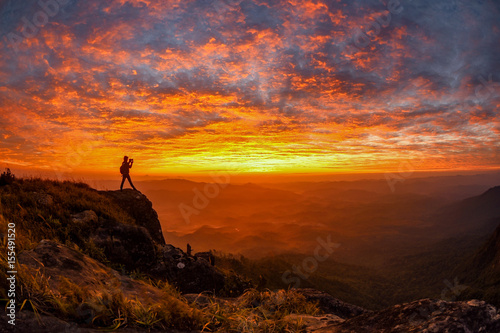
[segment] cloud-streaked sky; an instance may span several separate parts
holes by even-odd
[[[116,171],[124,154],[131,156],[142,173],[183,173],[227,169],[261,172],[316,172],[396,170],[400,167],[422,169],[476,169],[500,167],[500,3],[487,0],[287,0],[112,0],[104,1],[86,0],[7,0],[0,3],[0,163],[31,168],[44,167],[73,171]]]

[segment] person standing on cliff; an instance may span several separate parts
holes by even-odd
[[[122,175],[122,181],[120,187],[120,191],[122,191],[125,180],[127,179],[130,184],[134,190],[137,190],[133,184],[131,180],[130,173],[130,169],[132,168],[133,164],[133,159],[128,160],[128,156],[124,156],[124,158],[122,164],[120,168],[120,172]]]

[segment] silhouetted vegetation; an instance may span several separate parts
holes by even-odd
[[[15,181],[16,177],[12,174],[10,169],[8,167],[5,171],[0,174],[0,186],[8,185],[13,183]]]

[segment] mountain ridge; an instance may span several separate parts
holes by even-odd
[[[468,330],[498,328],[500,317],[496,308],[481,301],[445,302],[434,300],[422,300],[394,306],[381,311],[371,312],[362,309],[350,318],[333,309],[317,308],[320,303],[341,304],[344,308],[358,309],[324,294],[318,298],[318,292],[301,293],[279,289],[274,291],[249,289],[251,282],[233,272],[219,268],[200,254],[189,254],[169,244],[162,237],[150,235],[161,232],[157,214],[148,198],[140,193],[131,190],[102,192],[92,189],[85,184],[22,179],[0,187],[2,212],[0,216],[3,221],[13,220],[19,228],[19,247],[24,250],[19,255],[19,280],[25,292],[18,296],[30,301],[31,310],[39,309],[50,315],[60,318],[70,325],[92,329],[96,326],[118,328],[124,324],[139,330],[145,327],[160,329],[194,329],[198,332],[204,324],[222,332],[232,327],[247,333],[234,318],[239,318],[243,313],[233,312],[222,321],[215,320],[213,304],[228,310],[233,306],[242,307],[257,328],[275,324],[289,331],[294,326],[297,333],[307,328],[310,332],[349,332],[356,328],[359,332],[382,328],[385,332],[397,331],[395,319],[409,312],[421,312],[427,309],[439,309],[416,321],[399,321],[399,325],[409,330],[431,326],[437,323],[443,328]],[[121,286],[136,285],[136,279],[154,295],[156,288],[167,294],[170,303],[159,306],[138,296],[136,301]],[[94,283],[81,283],[84,287],[77,288],[79,279],[92,278],[92,269],[103,274],[100,280],[110,282],[101,286],[99,291]],[[178,293],[190,294],[208,290],[220,296],[210,296],[206,302],[197,296],[189,303]],[[169,321],[175,311],[188,320],[184,322]],[[266,319],[259,314],[263,309],[272,316]],[[112,284],[113,276],[123,282]],[[101,312],[108,307],[111,311],[104,316]],[[308,322],[306,326],[295,326],[300,322]],[[471,314],[464,320],[463,313]],[[150,278],[157,282],[149,285]],[[328,318],[327,324],[320,318]],[[82,276],[77,272],[87,272]],[[5,229],[0,231],[5,236]]]

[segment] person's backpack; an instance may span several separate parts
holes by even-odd
[[[122,175],[128,173],[128,165],[126,163],[122,163],[122,165],[120,167],[120,172]]]

